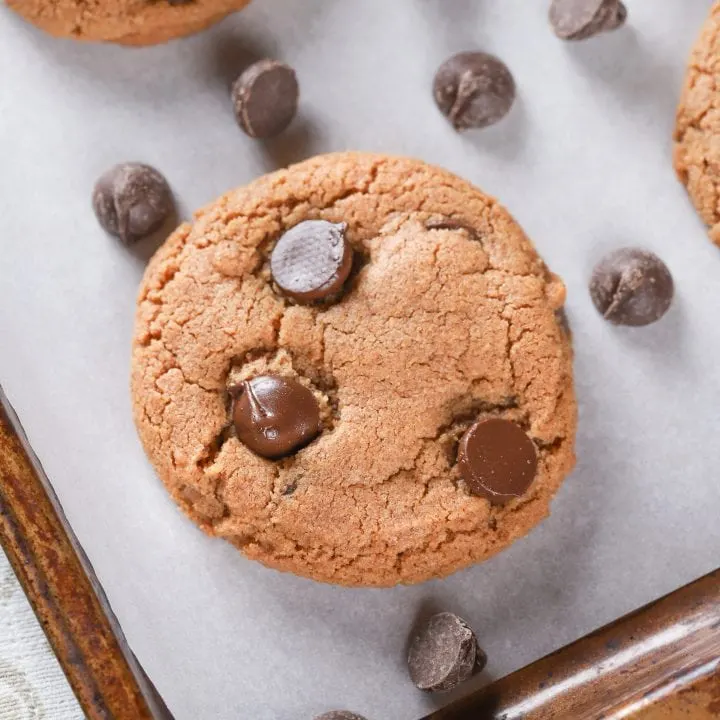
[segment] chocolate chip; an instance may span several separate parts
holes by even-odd
[[[466,680],[476,671],[480,671],[487,661],[485,655],[479,648],[475,634],[465,621],[452,613],[442,612],[431,617],[417,631],[411,642],[408,654],[408,667],[412,681],[421,690],[436,692],[447,692]]]
[[[95,184],[92,197],[92,205],[100,225],[109,233],[119,238],[128,245],[150,234],[159,228],[172,212],[173,207],[172,194],[164,177],[156,170],[150,166],[138,163],[124,163],[113,167],[103,174]]]
[[[655,322],[667,312],[673,299],[674,285],[672,277],[667,267],[660,258],[651,252],[634,248],[625,248],[613,252],[603,258],[594,268],[590,283],[590,294],[595,306],[605,319],[615,324],[631,326],[643,326]]]
[[[254,452],[264,457],[274,459],[287,455],[310,442],[320,431],[319,406],[312,392],[294,379],[269,375],[243,382],[243,391],[234,402],[233,419],[238,438]]]
[[[462,52],[451,57],[442,64],[435,75],[433,86],[434,98],[439,108],[458,131],[473,128],[484,128],[497,122],[509,112],[515,98],[515,82],[506,65],[496,58],[488,54],[480,52]]]
[[[582,40],[603,32],[610,31],[619,27],[626,21],[627,13],[625,5],[619,0],[553,0],[549,13],[550,22],[557,36],[565,40]]]
[[[365,718],[352,712],[340,710],[336,710],[334,711],[330,711],[321,715],[316,717],[314,720],[365,720]]]
[[[500,418],[487,418],[477,422],[466,431],[460,442],[458,452],[458,463],[461,474],[471,493],[485,498],[494,503],[501,503],[524,494],[533,482],[537,468],[537,452],[534,444],[524,431],[514,423]]]
[[[256,138],[268,138],[281,133],[290,123],[296,114],[299,96],[299,88],[295,72],[289,65],[270,59],[264,59],[248,67],[235,82],[232,89],[232,96],[236,119],[241,128],[250,136]]]
[[[337,294],[341,289],[351,270],[353,257],[352,250],[345,237],[345,232],[347,227],[345,223],[336,224],[321,220],[302,221],[283,234],[277,242],[271,254],[270,265],[273,279],[283,293],[303,303],[327,299]]]

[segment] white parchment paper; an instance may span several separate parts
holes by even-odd
[[[628,0],[631,21],[623,30],[579,44],[562,44],[548,29],[542,0],[256,0],[249,9],[200,36],[148,50],[84,45],[50,39],[0,7],[0,381],[14,405],[95,568],[133,648],[179,720],[302,719],[334,707],[350,708],[376,720],[411,720],[432,709],[437,700],[418,693],[405,676],[404,649],[408,630],[418,610],[431,604],[460,613],[474,625],[491,659],[485,679],[505,674],[720,565],[720,371],[720,254],[708,240],[671,168],[671,130],[687,54],[711,3],[707,0]],[[128,366],[135,293],[151,244],[129,251],[101,232],[89,208],[95,178],[114,161],[143,160],[168,175],[183,214],[268,170],[315,153],[343,149],[361,149],[417,156],[465,176],[506,203],[568,286],[580,405],[579,464],[554,503],[554,515],[530,536],[489,562],[440,582],[382,591],[337,589],[264,569],[195,529],[173,506],[145,459],[130,419]],[[647,246],[665,258],[678,284],[675,306],[657,326],[633,330],[612,328],[594,312],[585,285],[594,262],[607,250],[628,244]],[[452,52],[476,48],[492,51],[507,61],[517,80],[520,98],[508,119],[488,131],[457,136],[435,109],[430,90],[434,69]],[[294,64],[302,86],[302,112],[286,135],[265,145],[248,139],[234,125],[226,84],[248,58],[267,54]]]

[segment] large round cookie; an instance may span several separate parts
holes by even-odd
[[[55,36],[91,41],[106,41],[129,45],[148,45],[161,43],[202,30],[248,4],[249,0],[102,0],[89,4],[84,0],[6,0],[9,6],[33,24]]]
[[[720,2],[715,2],[692,53],[678,110],[675,133],[674,162],[677,175],[686,187],[693,203],[709,229],[710,238],[720,246]]]
[[[177,502],[206,532],[230,540],[249,557],[272,567],[324,581],[356,586],[386,586],[443,576],[492,555],[525,534],[547,514],[550,502],[572,465],[576,415],[569,340],[562,321],[563,283],[550,273],[511,216],[493,200],[454,175],[414,160],[356,153],[324,155],[264,177],[217,200],[176,231],[150,262],[140,291],[132,363],[132,394],[136,423],[149,458]],[[262,459],[239,441],[231,428],[229,384],[267,373],[296,377],[317,395],[323,414],[323,432],[308,446],[284,460]],[[310,217],[348,224],[347,235],[360,261],[344,295],[333,305],[299,305],[285,299],[271,281],[268,256],[282,232]],[[469,493],[456,464],[458,439],[473,421],[490,415],[506,418],[520,425],[534,441],[538,457],[538,472],[527,493],[500,506]]]

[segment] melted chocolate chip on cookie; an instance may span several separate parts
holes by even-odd
[[[477,422],[466,431],[460,442],[458,453],[458,463],[461,474],[471,493],[487,499],[494,503],[502,503],[522,495],[526,492],[532,483],[537,469],[537,453],[534,443],[522,429],[514,423],[500,418],[488,418]]]
[[[238,438],[254,452],[263,457],[274,459],[288,455],[307,444],[319,434],[321,426],[318,402],[310,390],[292,378],[267,375],[243,382],[241,393],[234,402],[233,421]]]
[[[302,303],[326,300],[339,293],[351,270],[353,258],[352,250],[345,236],[347,225],[343,223],[336,224],[321,220],[308,220],[296,225],[282,235],[272,251],[270,265],[273,279],[283,293]]]

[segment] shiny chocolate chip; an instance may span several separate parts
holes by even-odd
[[[474,423],[465,433],[460,442],[458,453],[458,463],[461,474],[468,488],[472,494],[489,499],[492,503],[499,504],[523,495],[529,488],[535,477],[538,461],[535,445],[525,432],[515,423],[499,418],[487,418]]]
[[[319,407],[314,395],[310,390],[292,378],[269,375],[264,375],[245,381],[233,407],[233,421],[238,438],[252,451],[265,458],[276,459],[290,454],[309,443],[319,434],[321,427]]]

